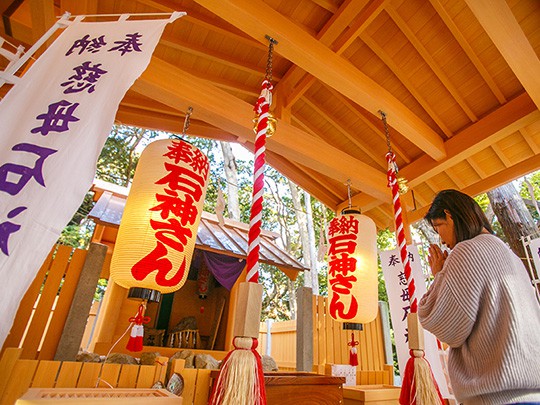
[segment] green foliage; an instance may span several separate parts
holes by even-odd
[[[86,249],[88,246],[95,226],[93,222],[86,220],[88,214],[94,205],[93,199],[93,193],[89,192],[86,195],[81,205],[68,224],[63,230],[58,240],[58,243],[82,249]]]
[[[281,271],[273,266],[261,263],[259,274],[259,283],[263,284],[263,300],[261,317],[261,321],[268,319],[272,319],[278,321],[291,320],[291,308],[292,294],[301,284],[302,279],[299,276],[296,281],[292,281]]]
[[[539,206],[540,204],[540,171],[530,174],[527,178],[533,189],[533,195],[532,197],[527,185],[525,181],[521,181],[519,188],[519,193],[525,202],[530,213],[534,220],[537,224],[540,222],[540,218],[539,214],[536,210],[532,202],[533,196]]]
[[[159,136],[160,132],[122,125],[114,125],[111,132],[98,159],[97,166],[96,177],[102,180],[122,186],[127,186],[133,177],[140,155],[139,151],[153,139]]]
[[[106,290],[108,284],[108,280],[103,278],[102,278],[98,280],[98,284],[97,284],[95,293],[94,294],[94,301],[100,301],[102,300]]]
[[[378,251],[382,251],[394,249],[397,246],[394,233],[388,229],[384,230],[380,230],[377,235],[377,247]],[[378,257],[378,297],[379,301],[383,301],[388,302],[388,297],[381,264],[380,261],[380,257]]]

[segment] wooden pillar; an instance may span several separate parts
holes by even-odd
[[[313,322],[312,289],[308,287],[300,287],[297,291],[297,317],[296,326],[297,330],[296,337],[296,370],[299,371],[311,372],[313,367]]]
[[[54,360],[67,361],[73,361],[78,353],[85,329],[97,284],[103,265],[107,251],[107,246],[95,243],[91,243],[86,257],[66,320],[63,331],[58,344]]]
[[[390,332],[390,319],[389,312],[388,303],[384,301],[379,301],[378,306],[379,306],[380,322],[381,320],[383,342],[385,357],[385,364],[393,365],[393,353],[391,337]]]
[[[91,343],[89,350],[93,351],[93,349],[96,343],[113,343],[114,334],[115,334],[121,310],[128,293],[128,290],[118,285],[111,279],[109,279],[106,292],[105,291],[104,300],[96,326],[95,338]]]
[[[226,332],[224,350],[229,351],[233,349],[233,343],[234,333],[233,328],[235,323],[236,309],[238,298],[239,285],[246,280],[247,274],[246,269],[244,269],[230,291],[229,304],[228,311]]]

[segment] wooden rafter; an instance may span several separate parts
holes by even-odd
[[[364,153],[368,156],[385,171],[387,167],[383,159],[384,154],[378,154],[362,141],[359,134],[354,135],[339,122],[334,118],[330,114],[330,113],[324,110],[315,103],[306,97],[304,97],[303,101],[320,116],[330,123],[344,136]]]
[[[540,61],[535,51],[516,20],[508,4],[505,0],[465,0],[465,1],[508,64],[536,105],[540,110],[540,81],[538,80],[540,69]]]
[[[367,0],[346,0],[332,17],[325,25],[317,35],[317,39],[326,46],[330,46],[348,26],[355,17],[366,6]],[[282,86],[278,85],[275,91],[283,93],[284,101],[283,108],[290,108],[307,90],[315,82],[315,78],[307,73],[295,65],[290,68],[287,76],[290,79],[297,77],[298,85],[289,80]],[[304,77],[297,75],[295,71],[300,71]]]
[[[314,3],[331,12],[331,13],[335,13],[338,9],[338,7],[330,0],[312,0]]]
[[[404,21],[394,7],[388,5],[385,10],[403,33],[426,62],[430,68],[463,110],[472,122],[477,121],[477,117],[447,75],[427,50],[420,40]]]
[[[225,130],[247,141],[254,142],[254,135],[250,125],[253,114],[251,105],[193,76],[188,72],[175,67],[154,57],[148,68],[134,85],[133,89],[175,109],[184,110],[188,104],[193,106],[198,112],[200,119]],[[285,122],[279,122],[280,130],[268,140],[267,148],[289,159],[343,182],[352,177],[364,192],[384,201],[387,197],[385,186],[385,174],[318,139]],[[321,161],[321,153],[328,153],[329,158]]]
[[[466,39],[461,31],[445,9],[440,0],[430,0],[430,2],[461,47],[491,90],[501,104],[503,104],[507,101],[499,87],[495,82],[492,76],[488,71],[480,59],[476,54],[469,43]]]
[[[98,0],[61,0],[60,5],[62,11],[65,12],[65,11],[69,12],[73,15],[93,15],[98,14]]]
[[[438,173],[481,150],[536,120],[540,119],[540,113],[526,92],[519,96],[464,130],[445,142],[445,146],[448,153],[447,158],[439,162],[435,162],[431,157],[425,155],[400,170],[401,174],[408,179],[409,184],[413,187]]]
[[[217,25],[215,20],[211,20],[206,16],[194,10],[187,10],[188,14],[182,18],[187,21],[216,33],[223,37],[231,39],[237,42],[253,47],[257,47],[266,52],[267,47],[260,42],[248,36],[244,33],[232,26],[224,22],[223,26]],[[178,10],[179,5],[173,1],[167,0],[137,0],[138,3],[144,4],[157,10],[166,12],[179,11],[187,11],[185,10]]]
[[[430,105],[430,104],[420,93],[412,83],[410,79],[406,75],[386,52],[383,48],[378,45],[368,34],[361,34],[360,38],[384,63],[396,76],[422,107],[435,122],[447,137],[451,137],[452,132]]]
[[[386,143],[386,136],[384,132],[374,124],[374,119],[376,118],[371,115],[369,117],[359,106],[339,93],[335,90],[325,86],[339,101],[348,107],[351,111],[355,113],[357,117],[377,135],[382,140]],[[394,152],[403,159],[406,163],[410,163],[411,159],[405,151],[398,146],[392,145]]]
[[[264,66],[251,65],[235,59],[228,54],[217,52],[219,51],[211,51],[206,47],[185,42],[166,33],[163,33],[160,43],[165,46],[197,56],[202,57],[215,63],[221,64],[247,73],[251,75],[260,76],[261,80],[264,78]],[[273,79],[279,81],[281,75],[277,74],[273,74]]]
[[[32,33],[33,43],[40,39],[51,26],[56,22],[55,13],[55,9],[53,0],[30,0],[30,8],[32,20]],[[52,43],[52,40],[47,41],[51,43]]]
[[[461,190],[465,193],[474,196],[488,191],[514,180],[539,168],[540,166],[540,155],[536,155],[517,164],[496,173]],[[409,212],[409,220],[411,224],[423,218],[429,208],[429,204],[413,212]]]
[[[396,129],[437,161],[443,159],[446,155],[442,139],[425,123],[416,116],[399,101],[394,96],[348,62],[333,52],[266,4],[258,0],[195,0],[201,5],[223,18],[255,38],[263,39],[267,34],[280,41],[276,51],[325,83],[339,91],[359,104],[375,115],[382,109],[389,114],[396,117]]]

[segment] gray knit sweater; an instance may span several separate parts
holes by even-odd
[[[474,238],[458,243],[445,261],[443,268],[437,275],[429,290],[421,299],[418,313],[422,325],[439,339],[449,345],[449,374],[453,390],[457,400],[465,404],[504,404],[540,401],[540,308],[526,270],[517,256],[498,238],[489,234],[482,234]]]

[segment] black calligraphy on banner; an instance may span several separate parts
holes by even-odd
[[[184,277],[186,269],[186,260],[185,255],[178,269],[173,269],[172,262],[168,257],[169,249],[179,252],[183,252],[189,240],[194,237],[193,232],[193,227],[199,215],[198,203],[204,198],[204,191],[209,169],[209,159],[197,149],[185,142],[175,140],[167,147],[168,151],[163,156],[169,160],[162,163],[167,175],[155,181],[156,185],[163,186],[163,191],[155,194],[156,204],[148,210],[160,213],[161,220],[150,219],[150,227],[155,230],[156,246],[152,251],[133,266],[131,270],[133,277],[140,282],[156,270],[155,282],[161,287],[171,287],[177,285]],[[169,277],[170,271],[174,271],[173,277]]]
[[[401,322],[405,321],[410,311],[410,299],[408,287],[407,280],[403,271],[398,272],[398,281],[399,285],[404,287],[401,291],[400,297],[402,302],[402,310],[403,312]],[[395,267],[400,264],[401,264],[401,260],[397,254],[391,254],[388,260],[388,267]],[[416,261],[412,252],[408,252],[408,259],[412,262]],[[406,329],[404,336],[407,343],[408,341],[408,330]],[[398,266],[401,268],[403,266]]]
[[[72,68],[76,72],[59,85],[59,93],[64,95],[44,106],[43,111],[34,118],[39,124],[30,130],[28,136],[28,142],[19,143],[12,146],[11,150],[19,153],[34,154],[36,158],[33,167],[15,163],[7,162],[0,165],[0,191],[13,196],[18,195],[30,181],[34,181],[46,189],[46,180],[43,174],[44,166],[50,157],[55,154],[58,150],[38,145],[39,139],[34,138],[36,134],[46,137],[55,134],[70,133],[82,118],[77,116],[77,109],[81,102],[92,103],[90,98],[83,98],[79,95],[75,100],[68,99],[84,92],[89,95],[95,92],[100,78],[109,72],[99,63],[95,63],[91,60],[88,60]],[[26,206],[19,206],[9,209],[7,219],[0,223],[0,250],[3,255],[9,256],[9,241],[11,236],[20,230],[22,225],[13,221],[25,214]],[[104,35],[93,38],[88,34],[73,42],[65,54],[67,64],[70,59],[70,55],[76,56],[84,53],[90,55],[98,53],[107,46],[108,42]],[[124,38],[113,41],[114,45],[106,50],[110,52],[116,52],[121,56],[133,52],[141,52],[143,44],[141,33],[127,33]]]

